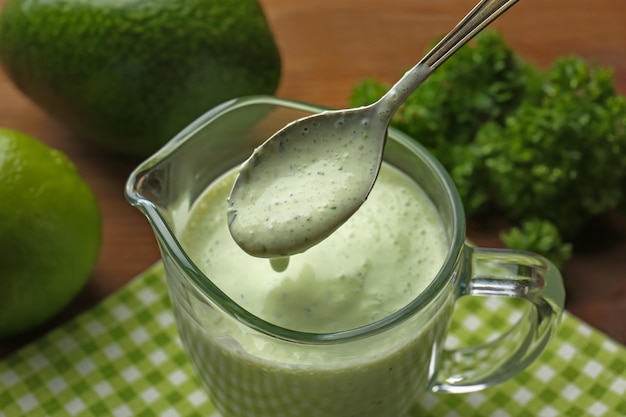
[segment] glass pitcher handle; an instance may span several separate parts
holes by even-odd
[[[438,372],[431,388],[434,392],[463,393],[476,391],[503,381],[520,372],[540,355],[556,330],[563,308],[565,295],[561,275],[556,267],[546,259],[536,254],[507,250],[466,247],[470,268],[468,278],[461,290],[461,296],[483,296],[512,297],[529,301],[530,307],[527,314],[509,330],[496,339],[481,345],[453,350],[444,350]]]

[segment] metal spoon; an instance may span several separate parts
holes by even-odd
[[[291,122],[256,149],[248,160],[242,165],[228,200],[228,223],[232,238],[250,255],[271,258],[287,256],[304,251],[327,237],[353,214],[366,199],[376,179],[381,163],[390,119],[413,91],[442,63],[481,30],[515,4],[519,0],[481,0],[448,35],[443,38],[421,61],[412,68],[378,101],[371,105],[347,110],[327,111]]]

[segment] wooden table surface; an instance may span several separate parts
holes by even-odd
[[[288,0],[261,0],[276,37],[283,59],[283,75],[277,96],[333,107],[346,107],[351,89],[363,78],[374,77],[386,82],[393,82],[420,58],[427,45],[435,38],[448,31],[474,4],[474,0],[320,0],[311,2]],[[125,201],[123,191],[125,180],[138,161],[125,160],[105,153],[86,143],[50,117],[20,93],[0,70],[0,126],[16,129],[32,135],[67,153],[99,198],[104,220],[103,246],[98,264],[86,286],[76,299],[52,322],[26,335],[10,341],[0,342],[0,357],[90,307],[116,290],[160,258],[157,245],[146,219]],[[617,90],[626,95],[626,0],[523,0],[492,26],[500,30],[511,45],[524,57],[545,68],[557,56],[577,54],[600,65],[614,67]],[[564,275],[568,294],[567,307],[569,311],[620,342],[626,344],[626,221],[619,216],[596,226],[577,248],[574,258],[565,268]],[[500,245],[495,231],[473,227],[468,234],[481,245]]]

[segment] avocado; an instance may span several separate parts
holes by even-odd
[[[0,14],[0,60],[9,77],[24,94],[77,134],[116,152],[134,157],[145,157],[155,151],[193,120],[216,105],[235,97],[257,94],[274,95],[282,72],[280,55],[268,22],[256,0],[8,0]]]

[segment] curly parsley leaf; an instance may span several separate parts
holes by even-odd
[[[506,246],[511,249],[533,252],[542,255],[554,263],[557,268],[562,268],[566,261],[570,259],[572,255],[572,245],[569,243],[564,243],[556,226],[549,221],[536,219],[526,220],[518,227],[514,227],[506,231],[501,232],[500,237]]]
[[[521,248],[523,243],[541,253],[544,242],[537,233],[546,233],[546,241],[552,242],[553,260],[565,259],[572,246],[562,242],[561,236],[570,239],[576,236],[589,218],[616,208],[626,212],[626,98],[615,92],[612,70],[594,66],[578,57],[564,57],[556,60],[548,70],[542,72],[515,54],[497,31],[484,31],[455,54],[425,81],[394,116],[391,125],[417,140],[439,159],[450,173],[458,189],[469,217],[485,212],[496,213],[522,227],[503,235],[504,240]],[[368,79],[353,89],[351,104],[355,106],[369,104],[381,97],[390,86]]]

